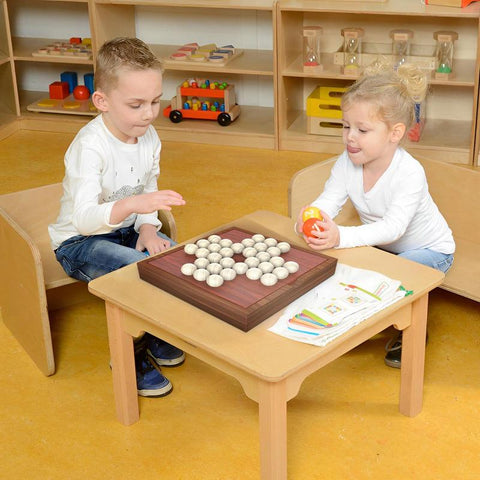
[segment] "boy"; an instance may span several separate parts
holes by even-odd
[[[185,201],[179,193],[170,190],[158,191],[157,184],[161,143],[152,123],[159,114],[162,91],[162,64],[141,40],[134,38],[117,38],[105,43],[98,52],[95,77],[96,89],[91,99],[100,114],[81,129],[67,150],[65,157],[65,173],[60,213],[55,224],[49,225],[50,238],[57,259],[68,274],[74,278],[86,282],[144,258],[146,253],[153,255],[170,247],[173,241],[158,231],[161,226],[157,213],[159,209],[171,210],[172,205],[184,205]],[[164,396],[171,392],[173,386],[162,374],[158,365],[175,366],[184,362],[184,353],[175,347],[147,333],[136,345],[137,388],[140,396]]]

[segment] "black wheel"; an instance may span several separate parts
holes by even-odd
[[[217,119],[218,123],[222,126],[228,126],[231,122],[232,121],[230,115],[226,113],[221,113],[218,117]]]
[[[177,110],[172,110],[169,115],[169,119],[174,123],[179,123],[183,120],[183,116],[181,112]]]

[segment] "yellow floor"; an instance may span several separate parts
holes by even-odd
[[[102,303],[94,298],[85,304],[52,313],[51,317],[57,373],[50,377],[43,377],[0,321],[0,479],[37,480],[171,479],[178,480],[244,480],[259,479],[258,424],[256,404],[246,397],[237,381],[189,356],[183,366],[164,371],[175,387],[171,395],[162,399],[140,399],[141,421],[127,428],[115,420],[104,309]],[[438,289],[431,294],[423,412],[415,418],[404,417],[397,412],[399,371],[383,365],[383,347],[392,331],[384,332],[310,377],[304,383],[297,397],[288,403],[288,471],[290,480],[328,479],[333,480],[412,480],[480,479],[480,358],[480,317],[478,304]],[[199,145],[163,144],[161,187],[181,191],[188,205],[174,210],[181,241],[251,211],[264,208],[286,214],[288,180],[295,171],[326,157],[318,155]],[[73,135],[21,131],[0,142],[0,194],[62,180],[63,154]]]

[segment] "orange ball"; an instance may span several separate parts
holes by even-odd
[[[302,229],[304,234],[308,237],[314,237],[317,236],[312,233],[314,232],[320,232],[325,230],[318,224],[319,220],[318,218],[313,218],[313,217],[308,219],[303,223],[303,227]]]

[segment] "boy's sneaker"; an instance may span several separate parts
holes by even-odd
[[[173,387],[169,380],[161,373],[160,369],[151,358],[147,355],[145,349],[143,352],[139,352],[135,357],[136,371],[137,389],[138,395],[146,397],[161,397],[167,395],[172,391]]]
[[[180,365],[184,362],[185,358],[184,352],[176,347],[162,340],[155,337],[148,333],[144,334],[147,352],[158,365],[168,367],[172,367]]]
[[[402,341],[402,332],[400,331],[397,336],[392,338],[386,345],[385,348],[386,354],[384,359],[385,365],[395,368],[401,368],[401,363]]]

